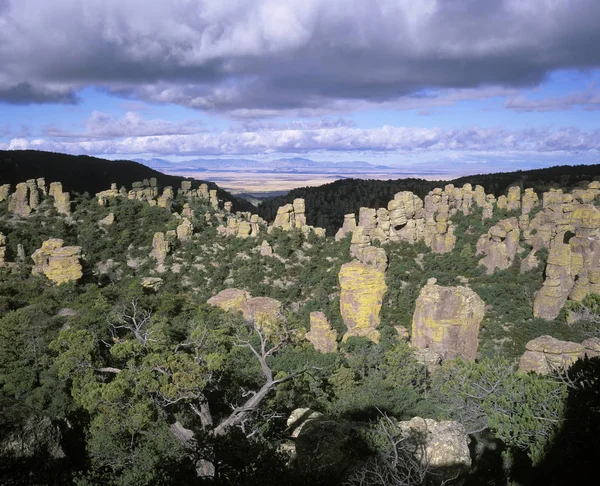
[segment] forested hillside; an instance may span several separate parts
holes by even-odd
[[[25,150],[13,150],[9,151],[0,151],[0,184],[8,183],[13,185],[30,179],[45,178],[49,181],[61,181],[65,190],[81,193],[87,192],[92,195],[109,187],[112,183],[116,183],[118,187],[125,186],[130,187],[133,182],[153,178],[157,179],[160,187],[170,186],[179,187],[184,177],[164,174],[137,162],[126,160],[109,160],[84,155],[78,156],[43,151]],[[218,189],[218,194],[221,199],[233,202],[237,210],[249,210],[253,207],[246,201],[237,199],[227,192],[219,188],[213,183],[208,182],[211,189]]]
[[[515,186],[497,196],[469,186],[425,189],[426,181],[404,181],[403,191],[345,221],[334,239],[307,221],[309,204],[298,200],[283,209],[273,223],[233,208],[196,181],[170,189],[143,182],[125,190],[105,187],[99,195],[65,193],[53,177],[14,185],[0,184],[0,484],[13,485],[318,485],[541,485],[587,484],[595,474],[600,440],[600,181],[540,193]],[[347,181],[346,202],[351,205],[354,181]],[[589,176],[573,174],[570,184]],[[360,186],[365,198],[370,182]],[[394,181],[379,186],[391,191]]]
[[[385,207],[394,194],[400,191],[411,191],[423,198],[434,187],[443,187],[447,184],[462,186],[466,183],[483,186],[486,193],[493,193],[496,197],[507,191],[508,187],[515,184],[524,187],[534,188],[537,192],[543,192],[553,187],[573,188],[581,181],[590,181],[600,176],[600,165],[581,165],[577,166],[560,166],[543,169],[466,176],[450,181],[429,181],[421,179],[375,180],[345,179],[321,186],[294,189],[284,196],[279,196],[262,201],[258,208],[259,215],[269,221],[273,220],[279,207],[292,201],[296,198],[303,198],[306,202],[306,213],[309,224],[326,228],[328,234],[332,236],[342,224],[344,214],[357,213],[360,207],[380,208]]]

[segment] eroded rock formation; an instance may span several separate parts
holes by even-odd
[[[459,357],[465,360],[474,360],[477,354],[479,327],[484,315],[485,303],[476,293],[469,288],[464,286],[450,287],[438,286],[435,277],[428,280],[427,285],[423,287],[416,302],[412,326],[412,345],[417,348],[430,349],[440,354],[443,360]]]
[[[520,232],[518,220],[514,218],[505,219],[489,229],[486,235],[482,235],[477,242],[477,255],[486,255],[478,262],[485,267],[488,275],[493,273],[495,269],[504,270],[510,267],[514,261],[517,250],[519,244]]]
[[[322,353],[337,352],[337,333],[332,329],[331,325],[325,315],[321,312],[310,312],[310,331],[306,333],[305,338],[311,342],[316,350]]]
[[[367,265],[357,260],[352,261],[341,266],[339,277],[341,291],[340,300],[340,311],[345,324],[348,330],[343,337],[344,341],[352,336],[364,336],[375,342],[379,341],[380,332],[376,329],[380,322],[380,312],[384,295],[387,290],[384,271],[371,265]]]
[[[156,232],[154,235],[152,245],[152,250],[150,256],[156,259],[159,267],[163,266],[166,258],[170,250],[170,245],[165,233],[161,232]]]
[[[54,238],[43,242],[42,247],[33,253],[32,257],[34,264],[32,271],[33,275],[43,274],[49,279],[59,284],[71,281],[76,281],[82,277],[82,267],[80,261],[81,251],[81,247],[75,246],[63,246],[64,240]]]
[[[325,235],[325,229],[323,228],[313,227],[306,224],[305,207],[305,203],[304,199],[298,198],[293,200],[293,204],[287,204],[278,208],[277,214],[271,227],[269,227],[269,231],[273,228],[279,228],[285,231],[290,231],[294,229],[300,229],[305,233],[314,232],[317,236],[324,237]]]
[[[584,345],[572,342],[558,340],[548,335],[544,335],[529,341],[526,345],[526,352],[521,356],[519,364],[519,370],[523,372],[533,372],[544,375],[549,374],[556,370],[563,371],[570,366],[583,355],[585,349]]]
[[[6,238],[4,234],[0,232],[0,267],[4,266],[5,262],[6,248]]]

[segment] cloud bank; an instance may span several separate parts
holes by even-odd
[[[78,90],[92,85],[129,98],[158,103],[170,103],[242,117],[268,116],[285,112],[310,113],[347,107],[357,103],[381,103],[435,96],[437,92],[497,87],[509,89],[537,85],[551,72],[560,69],[596,68],[600,66],[600,33],[596,19],[600,17],[600,3],[596,0],[419,0],[233,0],[221,3],[211,0],[149,2],[145,0],[3,0],[0,5],[0,100],[10,103],[76,103]],[[514,109],[537,109],[518,99],[512,101]]]

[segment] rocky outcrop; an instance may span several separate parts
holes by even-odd
[[[424,419],[417,416],[408,421],[402,421],[397,424],[407,442],[416,446],[415,450],[416,458],[422,465],[432,469],[435,474],[439,476],[440,481],[453,479],[468,472],[471,466],[471,459],[469,447],[470,438],[463,425],[455,421],[436,421],[432,419]]]
[[[0,202],[2,202],[8,199],[10,194],[10,190],[11,188],[10,184],[2,184],[4,185],[0,185]]]
[[[587,339],[582,342],[584,348],[583,355],[589,358],[600,357],[600,338],[596,337],[592,337]]]
[[[250,299],[251,295],[247,291],[234,288],[229,288],[223,290],[214,296],[208,299],[207,303],[220,308],[226,311],[238,311],[243,303]]]
[[[538,204],[539,199],[537,193],[531,188],[526,188],[522,196],[522,201],[521,206],[522,210],[522,214],[526,215],[530,213]]]
[[[339,229],[335,236],[335,241],[339,241],[348,235],[353,233],[356,228],[356,218],[354,213],[350,214],[346,214],[344,217],[343,227]]]
[[[218,226],[217,231],[220,235],[227,236],[233,236],[241,238],[256,237],[261,231],[261,227],[264,227],[265,221],[257,215],[249,212],[236,212],[235,214],[229,213],[227,216],[227,224],[224,226]]]
[[[33,211],[29,204],[30,198],[30,189],[27,183],[20,183],[16,185],[16,189],[9,199],[9,203],[8,207],[9,211],[16,215],[24,217],[29,215]]]
[[[531,271],[539,266],[540,262],[536,255],[536,253],[533,249],[521,262],[520,267],[520,273],[525,273]]]
[[[192,236],[194,228],[192,224],[188,218],[183,218],[182,222],[176,227],[177,239],[180,241],[186,241]]]
[[[110,189],[96,193],[97,200],[100,206],[105,206],[108,200],[111,199],[121,197],[121,195],[117,187],[117,183],[112,183]],[[52,183],[50,189],[50,195],[52,195]]]
[[[267,240],[263,240],[263,241],[260,248],[260,252],[261,256],[273,256],[273,249]]]
[[[478,262],[482,265],[486,267],[486,272],[489,276],[497,269],[504,270],[510,267],[514,261],[519,243],[520,233],[519,225],[517,219],[513,218],[505,219],[489,229],[486,235],[482,235],[477,242],[477,255],[486,255]]]
[[[324,237],[326,231],[322,228],[313,227],[306,224],[305,207],[305,203],[304,199],[298,198],[293,200],[293,204],[287,204],[278,208],[277,214],[273,223],[269,230],[270,232],[274,228],[279,228],[284,231],[290,231],[294,229],[299,229],[306,233],[314,232],[317,236]]]
[[[465,360],[474,360],[477,354],[479,327],[484,315],[485,303],[476,293],[467,287],[460,286],[454,287],[445,287],[437,285],[436,278],[428,279],[427,285],[423,287],[416,302],[412,326],[412,345],[417,348],[430,349],[440,354],[443,359],[449,359],[459,357]]]
[[[172,202],[174,198],[174,194],[173,190],[171,186],[168,186],[164,188],[163,192],[157,200],[157,206],[171,210]]]
[[[339,277],[341,291],[340,300],[340,311],[345,324],[348,330],[343,337],[344,341],[353,336],[364,336],[375,342],[379,341],[380,332],[376,329],[380,322],[380,313],[383,297],[387,289],[385,281],[385,272],[378,268],[354,260],[341,266]]]
[[[99,225],[105,227],[111,226],[115,221],[115,218],[114,213],[110,212],[107,216],[103,218],[99,221]]]
[[[533,372],[544,375],[549,374],[556,370],[561,371],[569,367],[584,354],[585,349],[584,345],[572,342],[559,340],[547,335],[545,335],[529,341],[526,345],[526,352],[521,356],[519,364],[519,370],[523,372]]]
[[[310,331],[306,333],[305,338],[311,342],[316,350],[322,353],[328,353],[337,351],[337,333],[332,329],[331,325],[325,315],[321,312],[310,312]]]
[[[517,211],[521,209],[521,190],[519,186],[510,187],[506,196],[499,196],[497,203],[497,208],[509,211]]]
[[[158,291],[163,284],[164,282],[162,278],[156,277],[143,277],[141,280],[141,285],[142,287],[152,291]]]
[[[82,277],[82,267],[80,261],[81,251],[81,247],[75,246],[63,246],[64,243],[62,239],[49,239],[43,243],[41,248],[35,251],[32,257],[34,264],[32,271],[33,275],[43,274],[49,279],[59,284],[71,281],[76,281]]]
[[[152,245],[152,250],[150,256],[156,259],[158,266],[161,267],[164,265],[167,256],[170,250],[170,245],[165,233],[161,232],[156,232],[154,235]]]

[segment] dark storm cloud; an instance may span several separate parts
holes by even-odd
[[[12,102],[73,102],[73,92],[91,84],[134,99],[177,104],[207,110],[226,111],[239,116],[267,116],[286,110],[314,112],[339,109],[359,103],[381,103],[417,97],[425,90],[471,89],[486,86],[508,88],[534,86],[556,69],[600,67],[600,32],[594,20],[600,17],[600,2],[594,0],[355,0],[234,0],[226,2],[173,0],[166,2],[91,0],[84,2],[73,0],[22,0],[10,3],[0,0],[0,99]]]

